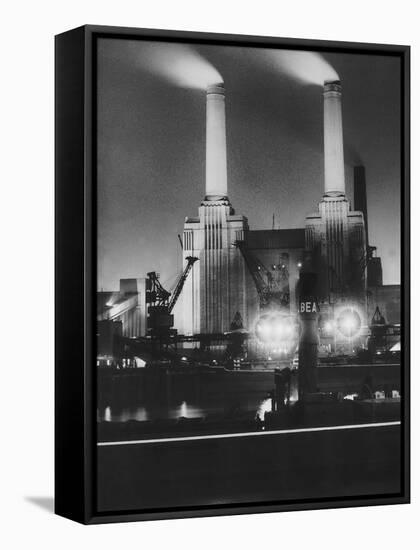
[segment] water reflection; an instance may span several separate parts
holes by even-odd
[[[267,410],[271,410],[271,400],[267,399],[274,386],[272,373],[263,374],[243,373],[239,376],[235,373],[181,373],[172,374],[164,372],[139,369],[133,376],[103,376],[99,379],[98,398],[98,422],[127,422],[131,421],[150,422],[165,420],[211,418],[217,421],[223,418],[255,418],[257,414],[261,419]]]
[[[198,418],[206,416],[206,411],[197,406],[184,401],[176,406],[163,409],[158,407],[154,407],[147,408],[143,406],[120,407],[116,406],[108,406],[103,409],[98,409],[97,418],[98,422],[126,422],[131,420],[140,421],[146,421],[164,418],[171,419],[177,419],[182,417],[187,418]]]
[[[178,411],[175,412],[175,418],[179,417],[192,418],[198,418],[203,416],[205,412],[201,408],[190,405],[185,401],[183,401],[180,406],[178,410]]]

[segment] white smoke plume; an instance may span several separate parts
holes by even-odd
[[[223,78],[214,66],[213,66],[192,47],[175,43],[159,42],[146,42],[136,45],[136,62],[143,69],[151,73],[159,76],[176,86],[193,89],[205,89],[210,84],[217,84],[223,82]]]
[[[325,81],[339,80],[339,76],[335,70],[320,53],[305,51],[264,49],[262,53],[272,68],[304,84],[309,84],[323,86]]]

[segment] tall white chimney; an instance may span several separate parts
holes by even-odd
[[[226,146],[225,94],[225,90],[222,83],[208,86],[207,91],[206,124],[206,200],[220,200],[227,197],[227,169]]]
[[[324,84],[324,191],[325,195],[336,196],[345,195],[344,155],[343,148],[343,135],[342,118],[341,95],[341,85],[340,81],[326,81]]]

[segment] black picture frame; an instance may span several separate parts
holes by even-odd
[[[56,137],[55,160],[55,209],[56,213],[55,236],[55,350],[55,513],[85,524],[253,513],[406,503],[410,502],[410,289],[409,285],[410,257],[410,47],[404,46],[217,34],[96,26],[87,25],[56,36],[55,43],[56,78],[55,83],[55,131]],[[401,125],[401,197],[402,305],[402,375],[403,401],[401,425],[401,491],[395,494],[299,501],[266,501],[237,504],[227,502],[206,504],[195,507],[165,507],[163,494],[161,507],[151,509],[98,512],[96,500],[97,479],[96,446],[95,352],[96,238],[96,211],[95,207],[96,179],[95,135],[96,129],[96,42],[99,37],[137,38],[223,45],[272,46],[315,50],[319,52],[349,52],[398,56],[401,61],[401,94],[402,102]]]

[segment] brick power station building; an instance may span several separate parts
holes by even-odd
[[[322,313],[329,316],[340,303],[356,304],[363,317],[362,323],[368,326],[378,306],[388,323],[399,324],[400,285],[383,285],[381,261],[375,254],[375,248],[369,244],[365,168],[360,166],[354,168],[354,210],[346,192],[343,147],[343,135],[340,82],[335,81],[324,84],[324,191],[316,211],[308,214],[300,229],[255,230],[249,227],[247,217],[240,213],[236,213],[228,195],[225,102],[224,84],[209,85],[206,96],[206,178],[202,204],[198,208],[198,216],[186,216],[183,234],[183,266],[189,256],[198,258],[185,281],[180,297],[174,310],[175,327],[180,335],[224,334],[231,329],[232,322],[239,319],[246,330],[252,331],[262,311],[262,284],[270,285],[281,296],[275,307],[280,305],[283,312],[297,313],[296,287],[304,258],[310,254],[312,265],[318,276],[317,297]],[[106,333],[108,323],[118,323],[121,334],[130,338],[147,335],[147,306],[145,300],[144,280],[122,280],[120,291],[98,293],[98,320]]]
[[[396,307],[386,307],[386,302],[399,302],[399,285],[383,288],[381,260],[374,256],[375,247],[369,246],[365,172],[363,167],[354,167],[354,210],[346,193],[343,146],[343,135],[340,81],[333,81],[324,84],[324,192],[316,211],[307,216],[301,229],[252,230],[245,215],[236,213],[228,197],[226,138],[225,91],[222,84],[208,87],[207,93],[206,142],[206,178],[204,198],[198,209],[198,216],[186,218],[183,236],[183,259],[193,255],[198,258],[186,283],[176,313],[176,325],[179,332],[187,335],[203,333],[217,334],[229,331],[233,319],[239,315],[247,329],[251,330],[261,311],[258,288],[254,271],[259,270],[285,294],[283,309],[296,313],[296,287],[304,256],[309,253],[318,276],[318,299],[321,309],[326,313],[342,302],[356,304],[363,313],[363,323],[368,325],[377,305],[386,312],[392,310],[392,318],[388,322],[399,322]]]

